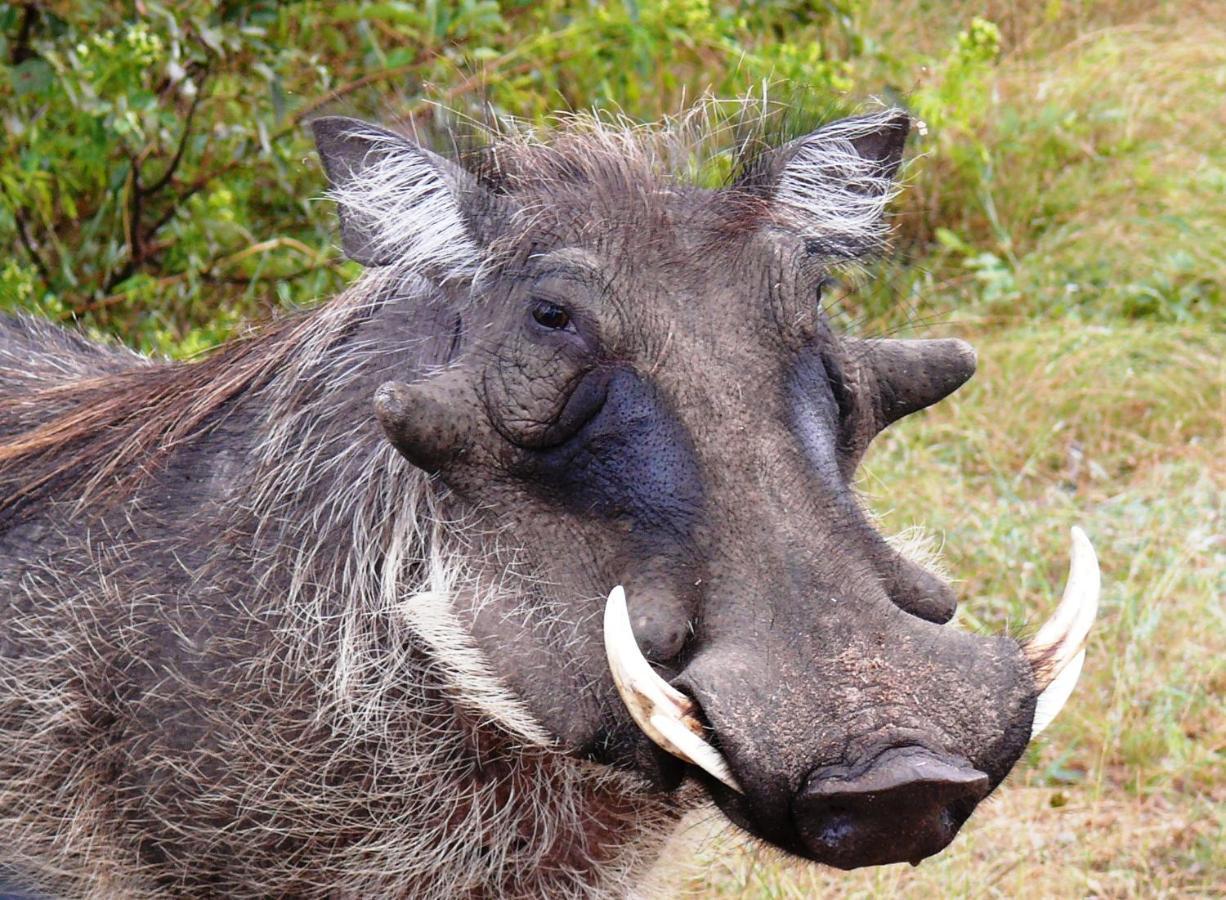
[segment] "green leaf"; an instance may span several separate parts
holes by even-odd
[[[54,80],[54,72],[50,65],[43,59],[36,57],[24,61],[10,68],[10,76],[14,92],[18,96],[44,93]]]

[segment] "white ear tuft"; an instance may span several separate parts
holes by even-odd
[[[773,187],[772,200],[777,219],[798,230],[813,244],[814,251],[832,256],[853,258],[878,248],[887,236],[885,209],[898,190],[895,182],[911,120],[902,110],[892,109],[873,114],[836,121],[783,147],[778,153],[782,161]]]
[[[456,165],[384,129],[353,119],[342,117],[322,117],[311,122],[316,144],[331,184],[328,197],[338,202],[343,246],[347,256],[367,266],[400,265],[408,269],[445,278],[467,276],[477,269],[481,255],[468,227],[458,199],[463,191],[475,189],[471,176]]]

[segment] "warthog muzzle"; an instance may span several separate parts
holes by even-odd
[[[619,585],[609,594],[603,626],[608,660],[620,696],[637,725],[659,747],[715,780],[712,794],[734,821],[801,855],[844,869],[906,861],[914,864],[946,847],[977,805],[1000,779],[978,769],[966,758],[913,743],[894,743],[868,759],[815,767],[801,780],[788,802],[791,822],[763,821],[741,780],[750,783],[719,750],[720,732],[705,722],[696,700],[660,677],[639,651],[632,630],[623,589]],[[1101,579],[1094,550],[1082,529],[1073,528],[1070,571],[1062,601],[1051,619],[1017,651],[1028,661],[1036,693],[1028,734],[1032,740],[1054,720],[1074,689],[1085,657],[1084,645],[1097,612]]]

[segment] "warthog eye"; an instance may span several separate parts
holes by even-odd
[[[547,329],[560,330],[567,328],[571,321],[570,313],[560,305],[545,300],[536,300],[532,309],[532,315],[536,322]]]

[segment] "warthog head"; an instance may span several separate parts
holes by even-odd
[[[319,118],[313,128],[340,210],[344,248],[389,293],[429,283],[437,334],[405,336],[438,348],[428,363],[392,373],[373,399],[373,413],[400,454],[441,481],[474,573],[445,599],[490,666],[558,745],[577,756],[641,773],[650,789],[667,792],[694,776],[734,824],[796,855],[845,868],[926,858],[944,847],[1069,695],[1096,605],[1098,572],[1088,542],[1076,531],[1070,588],[1053,621],[1030,642],[974,635],[946,626],[956,607],[949,586],[893,549],[874,528],[851,487],[856,467],[872,437],[896,421],[943,398],[972,376],[976,354],[961,340],[859,340],[834,333],[819,302],[832,267],[878,247],[911,121],[896,110],[833,123],[752,159],[725,188],[709,189],[684,184],[662,150],[643,137],[589,123],[542,142],[520,137],[498,140],[462,166],[385,130],[346,118]]]

